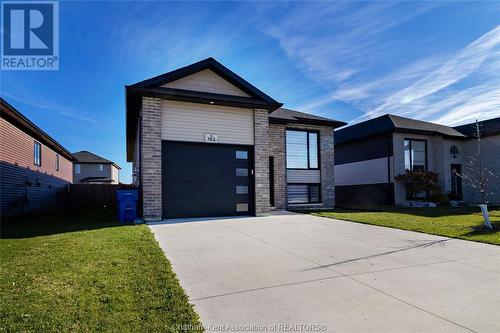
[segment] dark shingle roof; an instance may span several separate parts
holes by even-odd
[[[112,164],[118,168],[121,169],[117,164],[100,156],[99,156],[88,151],[80,151],[72,154],[79,163],[106,164]]]
[[[500,117],[499,117],[479,122],[480,135],[484,137],[493,135],[500,134]],[[475,137],[475,133],[476,129],[475,122],[469,124],[453,127],[455,129],[468,137]]]
[[[446,137],[465,138],[465,136],[454,128],[429,122],[402,117],[390,114],[387,114],[382,116],[375,118],[335,131],[335,143],[339,144],[389,132],[399,132],[414,133],[436,135],[441,135]]]
[[[71,153],[55,140],[30,120],[10,104],[4,99],[0,96],[0,117],[6,119],[10,123],[29,135],[45,144],[45,145],[66,158],[71,161],[74,159]]]
[[[127,160],[130,162],[133,158],[133,151],[135,146],[137,121],[142,101],[142,96],[154,97],[174,100],[186,102],[193,102],[207,104],[265,109],[271,111],[275,110],[283,105],[275,100],[211,57],[201,61],[146,80],[127,86],[126,87],[126,142]],[[204,92],[162,87],[165,84],[196,73],[205,69],[210,69],[223,78],[243,91],[247,93],[251,97],[246,97]]]
[[[269,114],[269,118],[270,122],[281,123],[297,123],[314,124],[335,127],[333,128],[344,126],[346,123],[339,121],[306,113],[301,112],[288,109],[284,108],[280,108]]]

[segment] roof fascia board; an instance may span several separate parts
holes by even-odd
[[[136,94],[143,96],[156,97],[164,99],[181,101],[213,105],[211,104],[230,106],[237,106],[249,108],[263,108],[271,112],[282,106],[281,102],[276,104],[252,98],[229,95],[194,91],[170,88],[138,88],[130,86],[126,88],[129,93]]]
[[[74,161],[75,159],[72,154],[40,128],[4,100],[2,98],[1,103],[4,104],[5,108],[1,113],[3,118],[10,122],[15,126],[19,128],[27,134],[40,141],[45,145],[53,150],[63,156],[70,161]]]

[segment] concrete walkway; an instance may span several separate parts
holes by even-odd
[[[229,219],[175,220],[150,226],[201,318],[208,331],[234,330],[368,332],[500,332],[500,247],[406,231],[297,214],[284,214],[260,218],[253,217]]]

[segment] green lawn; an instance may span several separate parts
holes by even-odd
[[[479,208],[472,207],[468,208],[417,208],[395,207],[383,207],[375,210],[351,210],[337,209],[330,211],[314,212],[313,214],[319,216],[376,225],[420,232],[493,244],[500,245],[500,210],[494,210],[490,211],[490,217],[494,230],[490,231],[483,228],[483,222],[482,215]]]
[[[199,320],[171,267],[146,225],[120,226],[114,221],[114,210],[104,209],[68,214],[62,213],[18,219],[2,223],[2,238],[0,242],[0,331],[11,332],[110,332],[163,332],[180,331],[179,327],[184,323],[188,327],[199,328]]]

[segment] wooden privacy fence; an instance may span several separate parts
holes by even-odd
[[[69,184],[67,189],[66,198],[69,205],[74,208],[83,207],[93,207],[116,206],[116,191],[120,189],[134,189],[134,185],[118,184]]]

